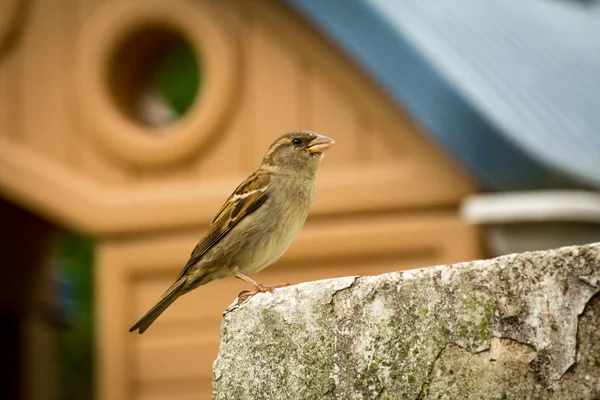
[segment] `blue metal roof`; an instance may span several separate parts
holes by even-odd
[[[314,24],[321,32],[343,50],[401,105],[410,112],[446,150],[457,159],[488,189],[500,190],[546,188],[556,171],[586,185],[600,187],[600,8],[566,0],[514,0],[492,1],[469,0],[283,0]]]

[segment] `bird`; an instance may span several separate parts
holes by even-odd
[[[283,134],[274,141],[267,150],[259,167],[233,191],[202,235],[176,280],[157,301],[128,331],[142,334],[179,297],[212,281],[233,276],[250,284],[255,289],[241,292],[238,296],[238,302],[244,301],[258,293],[272,291],[277,288],[292,285],[288,283],[269,285],[262,284],[248,277],[275,263],[287,250],[301,230],[315,198],[317,170],[324,156],[324,152],[336,143],[333,139],[311,131],[298,130]]]

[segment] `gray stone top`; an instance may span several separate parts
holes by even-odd
[[[219,354],[213,370],[213,398],[222,400],[251,399],[483,399],[541,398],[564,399],[600,399],[600,294],[600,244],[505,256],[496,259],[362,277],[348,277],[306,283],[255,296],[241,305],[234,304],[224,313]]]

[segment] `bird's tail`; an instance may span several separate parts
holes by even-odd
[[[139,328],[139,334],[144,333],[153,322],[181,295],[185,293],[182,289],[186,281],[186,277],[181,277],[163,294],[152,308],[145,314],[141,317],[139,321],[132,326],[128,332],[132,332]]]

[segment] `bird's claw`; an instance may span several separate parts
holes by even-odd
[[[242,303],[248,299],[249,298],[260,292],[261,291],[255,290],[252,291],[248,290],[244,290],[238,294],[238,298],[237,303],[238,305]]]
[[[270,285],[261,285],[256,287],[256,290],[244,290],[238,294],[238,304],[240,304],[248,299],[253,296],[259,293],[269,292],[273,292],[274,289],[294,285],[291,281],[287,283],[282,283]]]

